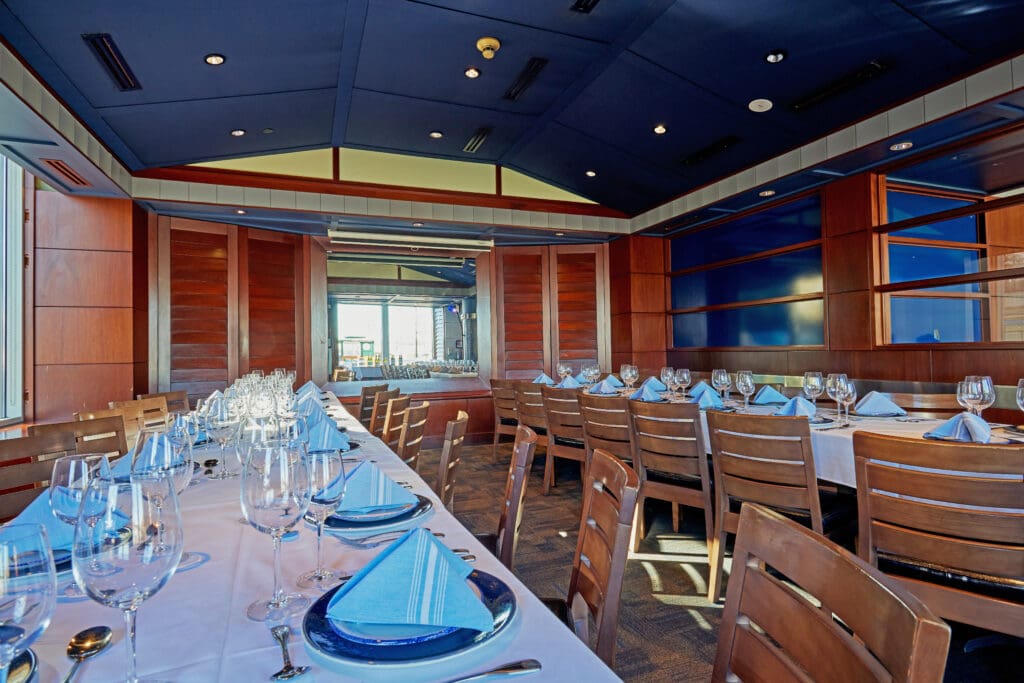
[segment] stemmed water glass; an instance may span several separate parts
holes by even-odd
[[[831,373],[826,377],[825,387],[827,396],[831,399],[836,402],[836,406],[837,416],[841,417],[840,397],[840,387],[847,379],[845,374],[837,373]]]
[[[983,388],[980,382],[976,381],[970,375],[964,380],[958,383],[957,388],[957,402],[971,414],[976,414],[976,408],[983,398]]]
[[[976,403],[975,414],[981,416],[983,411],[993,405],[996,399],[996,395],[994,385],[990,376],[968,376],[965,381],[976,382],[980,388],[979,397]]]
[[[584,367],[583,370],[584,377],[588,384],[594,384],[600,376],[601,372],[599,364],[591,364]]]
[[[59,521],[73,526],[78,519],[80,505],[91,480],[96,477],[110,478],[111,474],[108,458],[103,454],[81,454],[64,456],[54,461],[48,490],[51,512]],[[73,579],[61,586],[61,596],[66,597],[83,597],[84,594]]]
[[[224,398],[219,397],[205,404],[205,428],[207,435],[219,445],[221,469],[209,477],[213,479],[222,479],[237,476],[232,472],[228,470],[226,456],[226,446],[237,436],[241,421],[240,415],[232,409],[230,402]]]
[[[674,374],[675,385],[682,390],[681,392],[685,397],[686,389],[691,385],[691,374],[689,369],[685,368],[676,368]]]
[[[252,446],[250,450],[242,474],[240,497],[244,516],[255,529],[272,537],[274,552],[274,590],[270,600],[258,600],[247,606],[247,616],[255,621],[283,620],[301,613],[309,606],[310,600],[303,595],[285,593],[281,583],[280,548],[283,535],[301,519],[308,510],[312,493],[309,468],[303,445],[279,441],[270,441]]]
[[[572,373],[572,365],[567,361],[560,361],[557,365],[557,373],[562,380],[571,375]]]
[[[812,404],[816,407],[816,399],[824,392],[824,385],[821,372],[814,371],[804,372],[803,385],[803,392],[808,399],[811,400]]]
[[[851,405],[856,401],[857,395],[857,389],[853,380],[847,379],[844,375],[838,384],[837,389],[838,402],[845,408],[845,417],[842,422],[842,426],[849,426],[850,422],[849,410]]]
[[[0,528],[0,683],[6,683],[10,664],[20,655],[43,633],[49,624],[55,607],[57,594],[54,562],[45,528],[40,524],[10,524]]]
[[[314,588],[323,591],[337,584],[343,578],[340,573],[323,567],[321,545],[324,524],[327,518],[335,511],[342,500],[345,491],[346,477],[342,455],[338,449],[311,450],[307,456],[311,482],[312,493],[309,506],[309,513],[317,521],[316,562],[316,569],[298,576],[297,585],[301,588]]]
[[[138,455],[133,466],[133,474],[166,477],[170,479],[175,492],[179,497],[190,484],[194,470],[190,449],[187,445],[190,438],[179,433],[172,437],[172,428],[165,432],[144,432],[139,436],[142,440]],[[193,553],[183,552],[179,564],[179,568],[196,562],[200,559]],[[156,547],[156,552],[166,552],[162,537],[162,526],[158,520],[158,541]],[[159,489],[152,494],[157,507],[158,517],[162,510],[163,501],[159,496]]]
[[[181,515],[171,477],[133,474],[127,483],[95,477],[89,484],[76,527],[72,564],[76,580],[90,598],[103,605],[123,611],[125,623],[127,662],[125,673],[127,683],[136,683],[136,613],[139,606],[163,587],[175,572],[181,556],[184,539]]]
[[[712,387],[719,391],[722,395],[723,400],[728,399],[728,391],[732,383],[731,379],[727,370],[725,369],[714,369],[712,373],[711,380]]]
[[[665,388],[670,388],[673,382],[674,376],[674,368],[666,366],[661,368],[660,375],[660,379],[662,383],[667,387]]]
[[[749,402],[750,396],[754,394],[755,390],[755,383],[751,371],[746,370],[736,372],[736,388],[744,396],[744,412],[749,411]]]
[[[629,364],[623,364],[620,368],[620,377],[626,384],[628,389],[632,392],[633,386],[637,379],[638,379],[639,373],[637,366]]]

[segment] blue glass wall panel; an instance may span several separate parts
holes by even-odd
[[[981,301],[974,299],[953,299],[898,297],[892,296],[890,308],[892,335],[892,343],[945,343],[982,341]]]
[[[676,270],[693,267],[753,254],[821,238],[821,220],[820,199],[816,194],[808,197],[771,208],[713,228],[685,233],[671,241],[671,269]]]
[[[888,191],[886,197],[889,223],[970,205],[974,203],[969,201],[895,191]],[[955,219],[898,231],[890,234],[899,236],[951,241],[978,242],[977,216],[968,216]]]
[[[673,338],[675,347],[760,346],[823,345],[823,301],[813,300],[697,313],[679,314],[673,316]]]
[[[940,248],[936,247],[890,244],[888,249],[890,282],[895,283],[923,279],[975,273],[979,272],[980,254],[979,250]],[[950,291],[977,291],[977,285],[960,285]]]
[[[821,247],[815,247],[767,258],[672,278],[672,308],[689,308],[819,292],[823,291]]]

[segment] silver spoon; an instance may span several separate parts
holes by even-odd
[[[112,630],[106,626],[95,626],[79,632],[72,637],[67,646],[67,656],[75,662],[63,680],[63,683],[69,683],[74,677],[78,669],[84,660],[101,652],[110,644],[112,637]]]
[[[528,659],[515,662],[508,663],[487,671],[474,674],[467,676],[449,680],[445,683],[467,683],[471,681],[476,681],[498,676],[518,676],[532,673],[540,671],[542,667],[541,663],[537,660],[533,659]]]
[[[287,680],[302,675],[308,671],[310,667],[306,666],[294,667],[291,662],[288,650],[288,642],[291,632],[290,627],[286,625],[279,625],[271,628],[271,633],[282,649],[283,668],[279,671],[270,677],[275,680]]]

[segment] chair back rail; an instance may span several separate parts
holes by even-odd
[[[76,443],[74,435],[67,431],[54,431],[48,433],[0,440],[0,522],[9,519],[17,515],[39,495],[39,490],[48,486],[53,467],[53,460],[62,456],[75,453]]]
[[[515,384],[516,398],[516,410],[519,424],[530,427],[538,436],[538,444],[547,445],[547,422],[541,390],[542,385],[526,381],[520,381]]]
[[[588,394],[584,391],[579,393],[578,400],[583,421],[584,440],[588,458],[592,457],[594,449],[600,448],[627,462],[631,462],[632,454],[628,400],[625,396],[597,396]]]
[[[377,392],[374,396],[368,428],[368,431],[375,436],[382,439],[386,416],[389,400],[400,397],[400,388],[395,388]]]
[[[467,429],[469,416],[465,411],[459,410],[456,419],[447,423],[438,468],[438,472],[435,487],[435,492],[449,511],[453,513],[455,487],[459,467],[461,463],[461,452]]]
[[[508,569],[512,569],[518,540],[527,483],[533,463],[538,436],[528,427],[518,426],[508,473],[503,506],[499,520],[495,552],[498,558]]]
[[[399,443],[398,456],[416,472],[418,466],[420,450],[425,430],[430,403],[426,400],[419,404],[409,407],[405,412],[405,417]]]
[[[146,399],[163,397],[166,402],[166,407],[168,412],[188,412],[190,409],[189,400],[187,391],[180,390],[178,391],[172,391],[148,394],[137,395],[137,399],[142,400]]]
[[[502,435],[508,435],[515,436],[518,425],[518,420],[516,408],[515,380],[499,379],[490,379],[492,399],[494,410],[494,437],[492,458],[497,459],[497,449]]]
[[[136,405],[117,408],[75,412],[72,417],[79,421],[92,420],[120,416],[124,423],[127,452],[133,452],[138,443],[139,435],[148,425],[143,415],[141,406]]]
[[[401,395],[388,401],[382,430],[381,439],[392,451],[397,451],[403,425],[405,412],[411,402],[411,395]]]
[[[70,432],[74,435],[77,454],[102,453],[109,455],[122,456],[128,452],[128,444],[125,423],[123,415],[112,415],[112,416],[86,420],[28,426],[28,436],[39,436],[53,433]]]
[[[360,388],[360,399],[357,417],[363,426],[369,429],[371,420],[375,397],[377,393],[388,389],[388,383],[375,385],[365,385]]]
[[[941,680],[950,641],[950,628],[908,590],[892,584],[880,571],[823,537],[773,511],[756,504],[743,505],[734,552],[734,569],[724,609],[712,679],[717,683],[734,680],[807,681],[833,682],[852,681],[920,682]],[[812,603],[807,594],[821,604]]]
[[[558,388],[540,384],[542,400],[548,432],[544,481],[544,493],[547,494],[555,482],[554,457],[563,457],[581,462],[581,482],[585,473],[587,455],[584,439],[583,420],[578,401],[578,389]]]
[[[899,572],[896,578],[905,584],[941,617],[1024,638],[1024,603],[984,589],[1001,587],[1024,592],[1024,449],[1019,445],[948,443],[856,432],[854,442],[860,532],[859,551],[864,560]],[[944,581],[938,578],[946,575],[965,579],[961,581]]]

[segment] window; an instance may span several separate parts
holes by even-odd
[[[824,323],[821,236],[821,213],[819,196],[813,195],[711,227],[686,233],[673,240],[671,246],[671,319],[674,347],[816,346],[824,344]]]
[[[22,352],[23,312],[23,270],[22,261],[23,247],[22,238],[23,216],[23,173],[19,166],[0,155],[0,262],[0,297],[3,301],[3,309],[0,313],[0,363],[3,373],[3,381],[0,388],[0,422],[20,420],[23,415],[23,356]]]
[[[418,360],[431,360],[436,357],[434,353],[434,340],[435,334],[433,309],[426,307],[402,306],[393,305],[388,307],[389,325],[389,354],[407,363]]]

